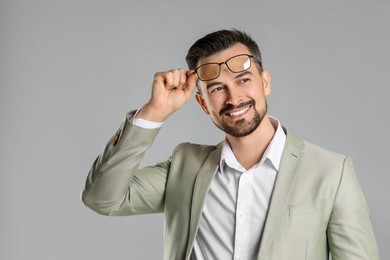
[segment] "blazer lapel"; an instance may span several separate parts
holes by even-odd
[[[203,207],[204,201],[208,191],[210,183],[215,174],[218,169],[221,153],[223,146],[221,142],[217,147],[217,149],[211,152],[206,160],[200,169],[198,173],[195,181],[192,199],[190,220],[190,224],[189,237],[187,249],[187,256],[191,256],[190,255],[198,226]]]
[[[304,145],[302,140],[286,129],[287,135],[287,140],[282,155],[280,167],[277,176],[272,196],[270,203],[259,250],[258,259],[264,259],[276,233],[281,220],[282,216],[286,209],[291,191],[294,185],[295,178],[297,174],[301,157],[303,156],[302,149]]]

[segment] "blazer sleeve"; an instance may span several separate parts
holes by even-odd
[[[143,129],[130,123],[126,116],[116,135],[113,136],[105,147],[102,153],[97,157],[90,170],[81,194],[81,198],[84,204],[96,212],[105,215],[127,215],[153,213],[162,212],[164,207],[164,197],[166,180],[170,165],[170,159],[164,162],[148,167],[142,169],[138,169],[139,165],[143,158],[146,150],[151,146],[159,130],[160,129]]]
[[[327,231],[329,247],[333,260],[345,260],[354,259],[379,260],[379,252],[377,244],[371,224],[367,204],[355,173],[351,158],[347,157],[344,162],[343,170],[334,203],[333,209],[331,214]]]

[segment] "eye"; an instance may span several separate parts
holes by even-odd
[[[251,81],[251,78],[249,77],[241,77],[243,78],[238,78],[236,82],[237,85],[242,85],[247,83]]]
[[[250,81],[250,79],[248,78],[244,78],[240,80],[240,83],[245,83]]]
[[[209,90],[209,94],[212,95],[216,95],[224,91],[226,89],[222,86],[217,86],[219,87],[215,87]]]

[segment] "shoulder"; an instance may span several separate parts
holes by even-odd
[[[187,143],[182,143],[176,147],[171,157],[170,175],[171,179],[178,180],[182,180],[182,178],[186,178],[186,181],[192,182],[194,176],[196,176],[201,167],[207,163],[211,168],[217,167],[219,162],[220,154],[221,149],[222,145],[206,145]],[[182,174],[184,169],[186,174]]]
[[[190,168],[194,170],[198,169],[207,161],[209,165],[218,165],[220,159],[220,155],[222,150],[222,143],[215,145],[207,145],[187,143],[183,143],[178,145],[174,151],[171,158],[171,162],[172,162],[171,166],[176,167],[183,168]]]
[[[309,155],[327,160],[328,159],[332,160],[338,158],[343,158],[347,157],[343,154],[333,151],[327,149],[318,145],[308,141],[296,135],[290,130],[286,128],[284,128],[286,133],[287,138],[286,141],[286,146],[296,150],[302,151],[305,155]]]
[[[327,161],[331,161],[338,160],[344,161],[347,156],[343,154],[333,151],[327,149],[316,144],[310,142],[306,140],[303,140],[304,144],[304,152],[305,156],[310,156],[310,158],[315,159]]]
[[[190,158],[202,158],[204,159],[208,157],[210,153],[217,150],[221,145],[222,144],[214,145],[196,144],[187,142],[186,143],[182,143],[177,146],[174,150],[173,155],[173,157],[178,158],[183,158],[181,157]]]
[[[297,136],[293,133],[287,129],[287,134],[286,147],[291,147],[288,149],[294,149],[299,152],[302,156],[301,167],[308,169],[315,170],[321,172],[326,172],[329,174],[328,172],[341,173],[344,167],[345,161],[351,162],[351,158],[343,154],[333,151],[327,149],[318,145],[303,139]]]
[[[328,197],[332,202],[343,181],[347,183],[349,182],[351,186],[358,187],[356,178],[351,158],[343,154],[326,149],[296,136],[293,137],[293,142],[288,141],[291,137],[291,136],[287,138],[284,156],[286,162],[289,160],[288,154],[294,153],[296,157],[296,169],[295,185],[300,189],[295,190],[294,201],[295,204],[303,203],[308,199],[307,194],[312,194],[311,200],[316,201],[320,201],[324,199],[323,195],[328,193]],[[294,135],[290,132],[287,132],[287,134]],[[354,184],[352,185],[352,179]]]

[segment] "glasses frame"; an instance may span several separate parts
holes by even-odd
[[[218,63],[216,62],[212,62],[203,64],[199,66],[195,69],[195,73],[197,74],[199,80],[202,81],[208,81],[213,80],[219,77],[221,72],[221,65],[225,64],[228,69],[232,72],[235,73],[239,73],[247,70],[251,68],[252,64],[251,58],[252,59],[253,59],[260,64],[260,68],[261,66],[261,62],[257,58],[252,55],[248,54],[239,54],[234,56],[233,56],[226,60],[226,61]],[[240,56],[246,56],[249,58],[250,62],[249,66],[247,69],[236,71],[233,70],[229,67],[228,62],[232,59],[233,59]],[[209,79],[202,79],[199,74],[198,71],[201,67],[212,64],[218,65],[218,72],[217,76]]]

